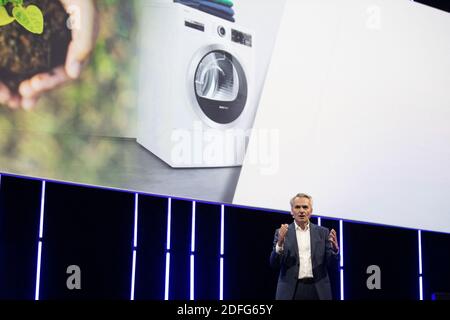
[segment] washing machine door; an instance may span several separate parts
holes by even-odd
[[[239,61],[231,54],[223,50],[213,50],[204,55],[198,64],[194,78],[194,88],[196,99],[202,113],[209,119],[218,124],[229,124],[238,119],[244,110],[247,101],[248,91],[248,85],[245,73],[243,68]]]

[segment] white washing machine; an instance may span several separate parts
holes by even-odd
[[[254,86],[254,34],[236,24],[178,3],[155,1],[143,1],[140,32],[139,61],[138,133],[136,141],[172,167],[218,167],[242,165],[246,147],[256,112],[256,96]]]

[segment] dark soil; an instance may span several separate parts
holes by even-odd
[[[66,24],[69,17],[63,7],[59,0],[24,0],[24,6],[31,4],[37,5],[43,13],[44,17],[44,33],[39,35],[29,32],[15,21],[7,26],[0,27],[0,81],[7,85],[13,92],[17,92],[19,84],[24,80],[29,78],[38,73],[50,71],[57,66],[64,65],[67,52],[68,45],[71,40],[71,33]],[[12,17],[12,6],[8,3],[7,8],[8,12]]]

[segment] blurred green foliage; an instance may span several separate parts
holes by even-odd
[[[96,0],[100,17],[100,33],[91,60],[84,70],[80,79],[44,95],[35,109],[29,112],[18,110],[14,111],[0,105],[0,164],[2,168],[9,168],[8,162],[12,159],[22,159],[25,172],[27,167],[34,168],[38,167],[43,172],[61,172],[74,170],[73,166],[81,166],[84,159],[90,159],[90,170],[82,170],[87,177],[102,174],[101,170],[108,167],[123,156],[120,150],[116,150],[107,141],[95,140],[94,136],[119,137],[135,137],[135,120],[137,97],[137,39],[139,0]],[[33,137],[41,136],[39,144]],[[47,134],[49,138],[42,138],[41,134]]]

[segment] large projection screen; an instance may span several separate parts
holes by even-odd
[[[289,198],[300,191],[313,195],[315,213],[322,216],[443,232],[450,232],[450,14],[407,0],[289,0],[286,6],[254,129],[233,202],[242,205],[289,210]],[[263,130],[269,135],[260,135]]]

